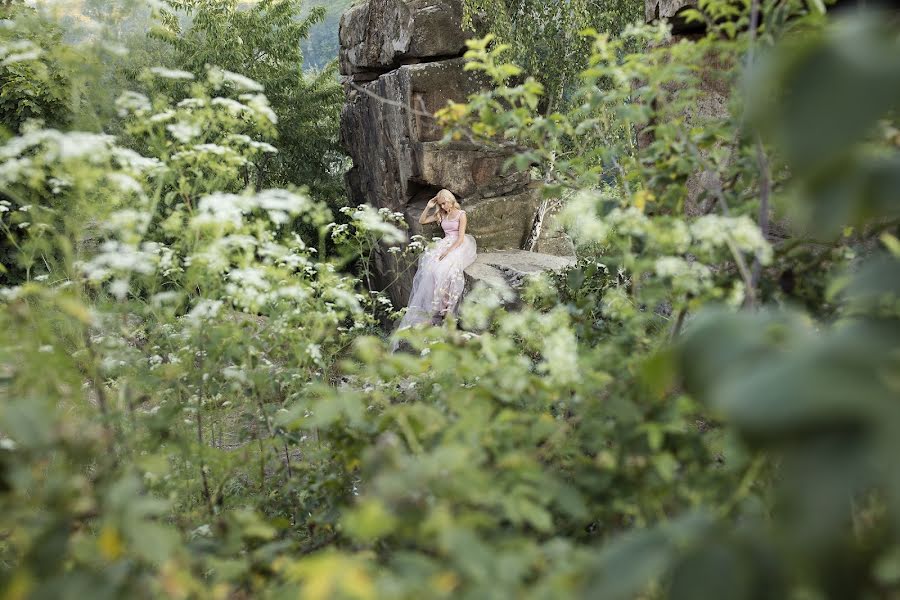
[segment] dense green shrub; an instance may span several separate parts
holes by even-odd
[[[545,2],[538,0],[464,0],[464,25],[479,36],[491,33],[502,43],[510,45],[513,61],[528,73],[534,75],[547,89],[541,101],[542,110],[548,114],[570,105],[572,91],[578,84],[579,73],[587,67],[587,59],[590,54],[590,43],[580,34],[583,30],[591,28],[616,36],[629,25],[643,18],[643,2],[636,0],[568,0],[564,2]]]
[[[317,73],[304,74],[301,41],[308,37],[311,27],[325,17],[325,8],[315,6],[303,18],[301,0],[265,0],[243,7],[236,0],[220,1],[198,0],[167,0],[168,9],[161,11],[161,23],[152,30],[152,35],[171,45],[173,51],[170,66],[201,75],[208,64],[240,73],[260,83],[278,115],[279,153],[266,163],[262,176],[265,185],[306,185],[319,198],[337,206],[344,204],[343,177],[346,159],[338,140],[339,117],[343,91],[337,80],[334,66]],[[180,17],[190,18],[189,24],[183,27]]]
[[[622,40],[590,34],[591,53],[572,110],[544,116],[541,84],[521,75],[487,39],[471,43],[470,65],[495,79],[498,87],[441,113],[449,135],[515,146],[546,182],[548,195],[572,195],[562,219],[579,245],[579,265],[555,278],[535,278],[523,292],[521,310],[506,309],[499,294],[483,287],[470,293],[457,322],[404,334],[410,351],[392,354],[375,324],[392,307],[342,270],[374,246],[402,242],[398,216],[364,207],[346,211],[349,223],[334,225],[327,206],[299,190],[256,189],[255,178],[275,129],[271,109],[255,81],[217,67],[194,72],[157,68],[143,74],[146,94],[126,92],[118,103],[129,149],[113,136],[32,128],[0,145],[0,219],[20,231],[25,283],[1,290],[0,326],[0,584],[8,597],[598,598],[892,598],[900,584],[900,482],[892,463],[898,449],[898,204],[898,38],[886,20],[858,15],[832,22],[797,5],[763,3],[764,35],[748,38],[748,15],[728,3],[709,2],[698,16],[717,24],[702,41],[673,43],[664,27],[629,29]],[[709,94],[700,67],[733,90],[730,112],[703,116],[691,110]],[[713,184],[689,199],[686,182],[702,170]],[[770,215],[791,234],[785,239],[767,235]],[[838,81],[843,94],[825,94]]]

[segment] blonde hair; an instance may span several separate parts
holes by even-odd
[[[442,199],[449,200],[452,204],[452,208],[461,210],[459,202],[453,193],[446,189],[441,189],[434,198],[435,198],[436,202]],[[449,212],[445,211],[438,202],[438,209],[439,219],[442,220],[449,215]]]

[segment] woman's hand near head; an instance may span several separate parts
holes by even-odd
[[[429,200],[425,208],[420,215],[419,224],[426,224],[435,221],[437,212],[436,207],[436,197]],[[436,209],[429,214],[429,209],[434,208]]]

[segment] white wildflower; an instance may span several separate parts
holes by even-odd
[[[255,112],[265,118],[273,124],[278,124],[278,118],[276,114],[271,108],[268,100],[266,96],[262,94],[243,94],[238,97],[239,99],[247,103],[248,106]]]
[[[143,196],[144,191],[142,186],[135,178],[123,173],[114,172],[112,173],[107,173],[106,178],[116,187],[121,191],[135,194]]]
[[[222,308],[223,302],[218,300],[210,300],[204,299],[197,303],[194,307],[185,317],[187,321],[194,325],[199,325],[203,322],[216,318]]]
[[[165,291],[153,295],[150,298],[151,305],[156,308],[160,308],[167,304],[174,304],[179,300],[181,295],[175,291]]]
[[[203,98],[188,98],[178,102],[176,105],[179,108],[196,109],[205,107],[207,104],[207,100]]]
[[[727,217],[716,215],[706,215],[695,220],[691,225],[691,233],[696,244],[703,250],[708,252],[728,246],[729,240],[740,251],[751,253],[759,258],[762,264],[768,264],[772,257],[772,248],[763,236],[758,226],[748,217]]]
[[[51,177],[48,181],[48,183],[51,187],[51,192],[55,195],[60,194],[65,188],[69,188],[73,184],[69,180],[65,178]]]
[[[152,123],[160,123],[168,121],[176,117],[176,112],[172,110],[166,110],[162,112],[152,115],[148,120]]]
[[[127,169],[140,173],[154,173],[166,170],[166,166],[159,160],[155,158],[146,157],[130,149],[118,147],[112,148],[112,155],[121,167]]]
[[[25,62],[38,60],[43,55],[43,50],[32,42],[27,40],[20,40],[6,45],[0,46],[0,57],[2,57],[2,61],[0,61],[0,66],[7,66],[19,62]]]
[[[152,107],[151,103],[148,97],[140,93],[132,91],[126,91],[116,100],[115,105],[119,116],[124,118],[131,114],[140,115],[150,111]]]
[[[352,216],[357,223],[357,227],[369,232],[375,233],[380,235],[382,241],[388,244],[394,244],[403,243],[406,239],[406,234],[394,225],[385,222],[375,209],[368,205],[360,205]]]
[[[152,253],[115,240],[108,240],[101,245],[100,252],[89,261],[82,265],[82,269],[88,279],[94,281],[102,281],[114,273],[122,274],[133,273],[148,275],[155,272],[157,259]]]
[[[560,385],[567,385],[579,380],[577,345],[574,333],[568,326],[556,326],[547,334],[543,336],[542,352],[543,360],[539,367],[541,371],[547,373],[552,381]]]
[[[560,222],[576,242],[585,243],[604,243],[608,240],[611,230],[609,225],[599,218],[596,211],[598,203],[602,200],[601,196],[595,193],[585,191],[577,194],[569,201],[565,209],[559,214]]]
[[[636,310],[631,300],[623,287],[616,287],[606,291],[602,301],[602,314],[610,319],[617,320],[624,320],[635,314]]]
[[[255,198],[255,202],[259,208],[266,210],[271,220],[277,224],[287,223],[289,215],[296,215],[308,209],[310,203],[309,199],[302,195],[281,189],[269,189],[258,193]]]
[[[0,163],[0,184],[9,185],[28,178],[34,171],[34,164],[32,159],[27,157],[21,158],[12,158]]]
[[[313,362],[321,366],[323,357],[321,350],[321,345],[312,343],[307,346],[306,351],[307,355],[309,355]]]
[[[228,366],[223,369],[222,372],[223,377],[227,380],[235,381],[241,383],[247,383],[248,379],[246,374],[243,370],[238,367],[234,366]]]
[[[224,193],[216,193],[201,198],[198,203],[198,215],[191,220],[194,226],[219,223],[229,223],[239,227],[243,220],[243,215],[250,210],[252,204],[246,196]]]
[[[211,102],[213,106],[219,106],[225,108],[228,112],[234,116],[239,116],[246,111],[251,112],[253,110],[248,106],[230,98],[220,97],[216,97]]]
[[[117,279],[110,283],[109,288],[110,293],[120,301],[124,300],[128,293],[129,287],[129,282],[125,279]]]
[[[178,80],[194,80],[195,76],[189,72],[181,70],[170,69],[162,67],[151,67],[149,72],[163,79]]]
[[[630,206],[624,209],[618,207],[613,209],[607,216],[605,220],[614,227],[617,233],[628,236],[642,236],[646,233],[649,220],[647,216],[635,206]]]
[[[195,151],[201,152],[205,152],[221,156],[227,154],[235,152],[229,148],[221,146],[217,144],[211,143],[207,143],[205,144],[200,144],[193,147]]]
[[[261,92],[264,90],[264,86],[252,79],[237,73],[225,70],[221,70],[222,82],[229,84],[238,90],[244,92]]]
[[[658,276],[670,279],[675,290],[682,294],[699,294],[711,285],[711,272],[707,266],[695,261],[690,262],[678,257],[669,256],[656,259],[655,270]]]
[[[202,133],[200,126],[195,124],[180,121],[173,124],[167,125],[166,128],[173,136],[177,140],[183,143],[188,143]]]

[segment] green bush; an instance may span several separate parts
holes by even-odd
[[[363,206],[344,211],[348,223],[335,224],[326,205],[300,189],[261,189],[257,177],[275,130],[272,108],[254,80],[214,66],[197,72],[157,68],[142,74],[144,93],[124,92],[117,104],[125,137],[31,127],[0,145],[0,219],[21,238],[15,254],[26,280],[0,294],[0,587],[8,597],[341,598],[892,598],[900,584],[900,480],[897,473],[900,244],[894,191],[900,145],[896,123],[900,51],[887,19],[860,14],[832,20],[798,5],[764,3],[761,36],[748,37],[749,13],[729,3],[706,2],[694,17],[714,23],[702,41],[673,43],[665,27],[631,27],[620,40],[589,33],[590,54],[572,110],[543,114],[543,86],[503,60],[503,47],[472,41],[468,64],[496,79],[497,87],[441,113],[449,135],[511,146],[546,181],[546,194],[571,198],[561,218],[578,244],[579,264],[562,275],[530,280],[515,311],[487,287],[471,291],[456,321],[402,334],[409,351],[394,353],[375,324],[394,309],[344,269],[367,258],[376,242],[402,245],[401,216]],[[728,114],[698,115],[711,77],[728,83],[732,100]],[[686,182],[701,171],[711,184],[689,197]],[[820,98],[836,80],[842,93]],[[770,217],[790,235],[776,238]]]
[[[278,116],[279,154],[266,162],[262,175],[264,185],[306,185],[319,198],[334,206],[344,206],[343,176],[347,160],[338,141],[339,118],[344,93],[337,79],[334,65],[319,72],[304,74],[301,42],[309,36],[310,29],[325,17],[325,8],[314,7],[301,19],[301,0],[263,0],[244,7],[235,0],[221,1],[199,0],[167,0],[165,10],[160,11],[160,23],[151,30],[151,35],[170,45],[173,51],[169,66],[201,75],[208,64],[242,74],[260,83]],[[180,16],[190,18],[189,25],[183,26]]]

